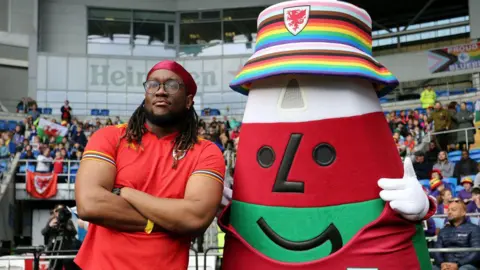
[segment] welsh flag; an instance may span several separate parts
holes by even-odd
[[[475,102],[474,111],[474,123],[476,127],[480,127],[480,100],[478,100]]]
[[[44,119],[40,119],[38,122],[37,129],[37,135],[42,139],[52,137],[56,137],[56,143],[60,143],[65,136],[66,136],[68,132],[68,128],[63,126]]]

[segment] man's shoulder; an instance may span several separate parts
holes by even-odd
[[[97,130],[94,134],[100,134],[103,136],[118,136],[124,133],[126,129],[127,125],[128,124],[122,124],[118,125],[113,125],[104,127]]]
[[[477,233],[480,232],[480,226],[474,224],[469,222],[465,222],[463,225],[464,228],[469,230],[477,232]]]

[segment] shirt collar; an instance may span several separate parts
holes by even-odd
[[[178,131],[172,133],[167,135],[157,139],[162,140],[173,141],[179,133]],[[147,123],[144,124],[144,125],[148,132],[155,136],[157,136],[151,132],[151,129]]]

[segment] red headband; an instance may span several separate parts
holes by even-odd
[[[197,90],[197,86],[193,78],[190,73],[186,70],[179,64],[174,61],[167,60],[156,63],[150,70],[147,75],[147,79],[150,77],[151,73],[152,73],[157,70],[163,69],[171,71],[178,75],[183,81],[185,85],[188,94],[195,96]]]

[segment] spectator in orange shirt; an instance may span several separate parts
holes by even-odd
[[[76,262],[83,270],[102,269],[128,270],[133,269],[187,269],[191,239],[203,233],[213,220],[221,201],[224,185],[225,161],[218,147],[210,141],[198,139],[198,117],[193,107],[193,100],[197,87],[191,75],[178,63],[171,61],[161,61],[149,71],[145,84],[145,100],[135,111],[128,124],[106,127],[95,132],[86,146],[76,180],[76,197],[78,214],[81,219],[90,223],[87,235],[76,258]]]

